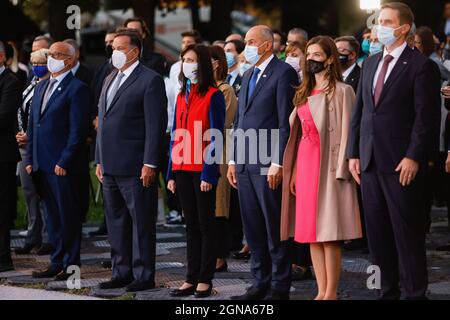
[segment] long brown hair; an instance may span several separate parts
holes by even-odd
[[[307,44],[305,52],[306,52],[310,46],[316,44],[320,46],[325,53],[328,60],[332,56],[332,63],[327,67],[326,78],[328,82],[325,92],[327,95],[333,93],[337,82],[342,80],[342,74],[339,59],[339,54],[334,41],[331,37],[325,36],[318,36],[311,39]],[[298,87],[293,101],[295,106],[300,106],[304,104],[312,93],[316,84],[315,75],[310,73],[306,69],[306,58],[303,63],[302,70],[305,70],[303,80],[300,86]]]

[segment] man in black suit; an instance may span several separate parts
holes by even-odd
[[[352,36],[345,36],[334,39],[339,53],[340,62],[343,74],[343,78],[344,82],[352,87],[356,93],[358,86],[360,74],[360,68],[357,64],[357,60],[359,55],[360,45],[356,38]]]
[[[158,204],[157,177],[163,151],[163,140],[167,125],[167,100],[163,78],[142,64],[139,60],[141,48],[141,40],[139,34],[133,30],[127,29],[117,33],[113,43],[112,63],[117,69],[106,78],[99,102],[98,131],[96,147],[96,175],[103,184],[103,193],[112,260],[112,280],[99,285],[104,289],[126,287],[126,291],[139,291],[155,288],[156,221]]]
[[[129,28],[138,31],[143,41],[141,55],[140,60],[144,65],[158,73],[163,77],[165,69],[166,62],[164,57],[160,54],[154,52],[150,46],[149,41],[150,32],[144,20],[140,18],[134,17],[135,18],[130,18],[125,21],[124,26],[125,28]]]
[[[239,64],[239,55],[244,51],[245,47],[245,42],[238,40],[231,40],[225,43],[224,51],[225,50],[228,67],[228,75],[226,79],[230,86],[232,86],[237,96],[239,96],[240,86],[241,88],[242,76],[240,75]]]
[[[362,70],[355,111],[352,121],[348,147],[348,154],[350,170],[356,181],[361,184],[369,248],[373,264],[380,267],[381,277],[380,299],[399,299],[401,295],[399,281],[406,299],[425,299],[428,281],[425,242],[426,217],[423,213],[423,205],[422,194],[424,182],[424,175],[430,155],[436,151],[438,137],[435,128],[440,126],[440,75],[436,64],[408,46],[405,40],[414,21],[414,15],[407,5],[397,2],[383,5],[379,17],[378,38],[385,46],[385,51],[368,58],[365,62]]]
[[[0,151],[0,233],[0,272],[8,271],[14,269],[12,262],[10,251],[10,229],[12,228],[16,213],[17,194],[16,175],[17,162],[21,160],[18,147],[15,137],[15,132],[17,124],[17,111],[21,103],[22,85],[20,81],[16,78],[10,70],[5,68],[6,58],[4,43],[0,41]]]

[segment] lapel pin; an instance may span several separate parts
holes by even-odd
[[[60,88],[59,86],[58,91],[61,91],[61,87]]]
[[[406,65],[407,63],[407,61],[404,61],[403,64]]]
[[[265,74],[262,76],[265,78],[268,76]]]

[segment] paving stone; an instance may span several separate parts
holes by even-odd
[[[21,238],[16,238],[18,239],[11,239],[11,248],[20,248],[24,246],[25,244],[25,239]]]
[[[91,288],[97,286],[99,283],[111,280],[109,278],[97,279],[99,278],[94,278],[92,279],[81,279],[80,284],[81,288]],[[63,290],[68,289],[67,286],[67,282],[65,281],[51,281],[47,283],[46,288],[46,289],[51,290]]]
[[[18,277],[26,275],[22,272],[13,271],[9,271],[7,272],[1,272],[0,275],[0,279],[15,277]]]
[[[156,235],[156,239],[159,240],[173,239],[178,238],[182,238],[183,236],[183,234],[179,233],[157,233]]]
[[[97,297],[108,298],[113,298],[120,297],[126,294],[127,294],[125,288],[113,289],[104,290],[97,287],[93,287],[91,290],[91,296]]]
[[[164,243],[157,243],[157,248],[162,249],[168,250],[172,249],[181,248],[185,248],[186,246],[186,242],[168,242]]]
[[[229,272],[251,272],[251,264],[249,263],[231,262],[228,262],[228,268]]]
[[[98,241],[93,241],[93,243],[94,247],[101,248],[110,248],[110,244],[108,240],[96,240]]]
[[[368,260],[359,258],[353,259],[348,259],[344,258],[343,260],[342,258],[342,270],[348,272],[363,273],[367,273],[367,268],[371,265],[372,265]]]
[[[441,282],[439,283],[433,283],[429,284],[428,289],[428,290],[431,294],[446,295],[450,295],[450,282]]]
[[[9,277],[6,282],[7,284],[16,285],[36,284],[45,284],[49,282],[53,281],[53,278],[45,278],[37,279],[30,276],[32,275],[23,275],[21,276],[13,277]]]
[[[175,268],[183,268],[184,266],[184,264],[183,263],[175,262],[156,262],[155,267],[156,270],[168,269]]]

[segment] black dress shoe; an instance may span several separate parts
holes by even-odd
[[[169,295],[173,297],[184,297],[194,295],[194,294],[196,290],[196,285],[191,285],[193,286],[183,289],[174,289],[170,291]]]
[[[14,266],[12,262],[9,262],[5,263],[0,263],[0,272],[5,272],[12,271],[14,270]]]
[[[54,279],[54,281],[67,281],[71,275],[71,274],[66,273],[66,271],[62,271],[56,275]]]
[[[206,290],[198,291],[200,290],[195,290],[194,295],[195,298],[199,298],[199,299],[203,298],[207,298],[207,297],[211,296],[212,292],[212,284],[210,284],[208,289]]]
[[[249,252],[237,252],[233,254],[233,258],[237,260],[249,260],[251,256],[251,253]]]
[[[100,283],[99,286],[99,288],[104,290],[111,289],[123,288],[130,284],[133,280],[128,278],[124,279],[120,278],[113,278],[109,281]]]
[[[312,268],[308,267],[304,269],[298,266],[294,266],[292,272],[292,281],[302,281],[309,280],[313,278],[311,269]]]
[[[282,293],[277,291],[271,290],[271,292],[263,299],[266,300],[289,300],[289,293]]]
[[[62,266],[61,268],[55,268],[49,267],[45,269],[40,271],[33,271],[32,273],[32,277],[35,278],[53,278],[57,276],[63,270]]]
[[[222,272],[227,272],[228,270],[228,266],[226,261],[224,264],[223,264],[218,268],[216,268],[215,272],[219,273]]]
[[[266,297],[268,290],[259,289],[255,287],[250,287],[244,295],[236,296],[231,296],[230,299],[233,300],[247,300],[251,301],[260,300],[264,299]]]
[[[36,247],[34,244],[25,244],[25,246],[18,248],[14,250],[15,254],[22,255],[30,254],[32,250]]]
[[[140,281],[133,281],[133,282],[126,286],[126,291],[129,292],[136,292],[141,291],[150,290],[155,288],[155,282],[153,281],[142,282]]]
[[[48,255],[52,253],[53,252],[53,248],[50,244],[46,243],[43,243],[36,252],[36,254],[40,256],[44,255]]]

